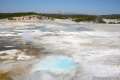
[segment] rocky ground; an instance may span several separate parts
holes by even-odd
[[[31,23],[19,22],[4,22],[0,21],[0,80],[120,80],[120,42],[120,24],[105,24],[83,23],[77,23],[67,20],[57,20],[53,21],[43,21]]]

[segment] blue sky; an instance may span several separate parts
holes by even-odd
[[[120,13],[120,0],[0,0],[0,12],[25,12],[29,11],[44,12],[50,12],[48,13],[52,12],[69,13],[79,13],[94,14],[116,14]]]

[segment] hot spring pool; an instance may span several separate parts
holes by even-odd
[[[66,56],[49,56],[41,60],[34,64],[36,65],[33,66],[33,70],[31,70],[35,72],[40,71],[46,71],[56,73],[66,73],[71,71],[76,68],[77,65],[76,64],[73,60],[73,59]]]

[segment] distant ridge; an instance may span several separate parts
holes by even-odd
[[[26,18],[22,16],[28,16],[27,19],[28,21],[32,14],[33,15],[38,15],[35,17],[42,20],[43,19],[56,19],[54,18],[61,19],[70,19],[77,22],[85,21],[89,22],[104,23],[105,23],[103,19],[105,18],[106,19],[119,19],[120,21],[120,14],[116,14],[104,15],[96,15],[82,14],[67,14],[53,13],[43,13],[29,12],[19,12],[15,13],[0,13],[0,19],[7,19],[12,20],[13,17],[21,17]],[[40,18],[41,17],[43,18]]]

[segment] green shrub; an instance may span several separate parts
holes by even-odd
[[[110,22],[107,24],[117,24],[114,22]]]

